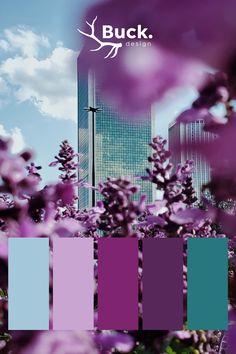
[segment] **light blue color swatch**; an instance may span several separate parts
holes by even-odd
[[[8,326],[9,330],[49,330],[49,240],[46,238],[9,238],[8,246],[9,248],[9,283],[8,292],[9,300],[9,322]]]
[[[228,240],[225,238],[194,238],[188,240],[188,259],[187,263],[188,271],[188,288],[187,311],[187,317],[188,329],[195,330],[226,330],[228,325]]]

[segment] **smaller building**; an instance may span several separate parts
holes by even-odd
[[[193,185],[196,191],[196,195],[199,199],[201,194],[202,185],[207,183],[210,179],[210,168],[206,161],[197,153],[192,151],[186,147],[183,151],[175,147],[180,147],[180,145],[208,142],[214,139],[214,134],[207,132],[203,130],[204,120],[199,120],[187,124],[181,123],[177,123],[175,121],[169,125],[168,133],[169,137],[169,149],[172,154],[172,162],[176,168],[179,163],[183,163],[187,160],[194,160]]]

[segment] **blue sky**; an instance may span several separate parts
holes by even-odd
[[[77,148],[76,95],[76,59],[79,43],[75,40],[78,33],[76,29],[79,25],[83,14],[86,8],[93,1],[83,0],[52,0],[48,1],[44,0],[37,1],[27,0],[12,0],[10,1],[2,1],[0,5],[0,133],[12,135],[16,139],[15,150],[20,149],[23,145],[28,146],[37,152],[35,159],[37,163],[43,166],[45,182],[54,181],[57,174],[53,168],[47,167],[57,151],[61,141],[66,138],[71,142],[75,149]]]
[[[56,180],[57,173],[55,169],[48,167],[59,147],[60,142],[65,138],[69,140],[75,149],[77,149],[77,106],[76,59],[80,44],[80,37],[77,31],[77,27],[81,27],[82,17],[86,8],[95,0],[41,0],[37,2],[30,0],[13,0],[9,1],[2,1],[0,5],[0,134],[13,136],[15,142],[14,147],[16,151],[26,146],[36,151],[35,161],[43,167],[43,176],[46,183]],[[157,134],[167,137],[168,125],[178,114],[184,108],[188,107],[194,96],[194,92],[188,89],[183,94],[183,90],[171,97],[168,101],[157,105]]]
[[[95,0],[42,0],[38,1],[26,0],[13,0],[9,1],[2,1],[0,5],[0,29],[3,30],[3,29],[19,25],[25,25],[29,26],[38,32],[42,32],[46,35],[55,43],[60,40],[69,48],[76,49],[77,46],[74,39],[75,38],[76,28],[81,21],[82,15],[87,7],[95,2]],[[74,27],[72,24],[74,21]]]

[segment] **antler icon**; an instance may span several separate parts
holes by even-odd
[[[104,42],[97,38],[95,34],[95,23],[97,19],[97,15],[92,22],[92,24],[86,21],[87,25],[91,28],[91,34],[86,33],[78,29],[79,32],[85,36],[86,36],[93,39],[97,42],[98,42],[100,46],[99,47],[95,49],[91,49],[90,51],[98,51],[105,46],[112,47],[108,54],[104,57],[105,59],[108,58],[114,58],[118,53],[119,48],[123,47],[122,46],[122,43]]]

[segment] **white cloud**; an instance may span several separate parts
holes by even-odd
[[[8,50],[19,50],[23,56],[30,57],[37,56],[41,47],[50,47],[49,40],[45,36],[36,34],[32,31],[24,27],[20,27],[15,29],[8,29],[4,30],[4,34],[5,38],[2,42],[3,49]],[[1,46],[1,41],[0,44]]]
[[[9,44],[6,40],[0,39],[0,49],[6,51],[8,51],[10,49],[10,45]]]
[[[37,35],[31,31],[23,29],[18,29],[14,31],[10,30],[4,30],[5,37],[10,45],[22,53],[14,57],[9,57],[0,63],[0,73],[8,83],[12,86],[15,96],[19,102],[31,101],[38,109],[43,114],[58,119],[64,119],[76,121],[77,111],[77,82],[76,65],[77,53],[70,49],[61,46],[57,46],[48,57],[42,59],[37,56],[40,45],[48,46],[48,39],[42,36]]]
[[[12,140],[12,145],[11,150],[14,154],[15,153],[22,151],[25,147],[25,144],[24,137],[23,137],[21,129],[17,127],[15,127],[9,132],[7,132],[5,128],[1,123],[0,125],[0,137],[11,138]]]
[[[0,77],[0,96],[7,93],[8,91],[8,86],[6,82],[3,78]]]

